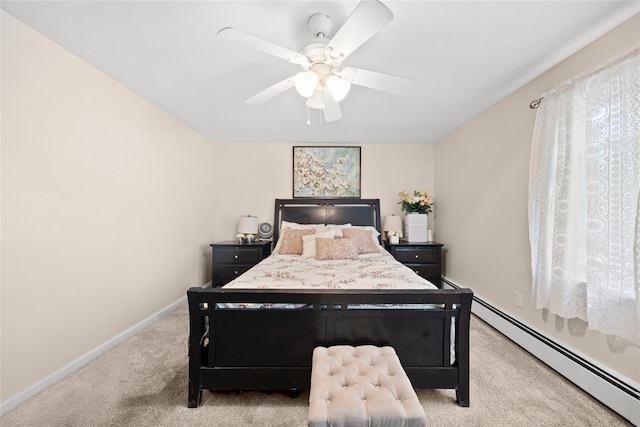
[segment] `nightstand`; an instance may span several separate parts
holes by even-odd
[[[260,241],[240,244],[236,241],[224,241],[211,244],[213,261],[212,266],[212,286],[221,286],[226,284],[258,263],[271,254],[272,241]]]
[[[385,247],[395,259],[409,267],[422,277],[428,280],[439,288],[442,288],[441,275],[441,249],[443,244],[436,242],[431,242],[417,243],[401,241],[397,244],[391,244],[385,240]]]

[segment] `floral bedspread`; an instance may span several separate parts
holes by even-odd
[[[374,254],[361,254],[357,260],[319,260],[293,255],[272,254],[251,269],[227,284],[224,288],[245,289],[436,289],[436,286],[432,284],[398,261],[386,251]],[[239,304],[244,308],[271,308],[269,304]]]
[[[436,288],[435,286],[398,261],[386,251],[374,254],[361,254],[357,260],[319,260],[293,255],[285,255],[273,254],[262,261],[251,269],[227,284],[224,288],[261,289],[421,289]]]

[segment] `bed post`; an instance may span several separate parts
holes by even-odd
[[[188,347],[189,355],[188,390],[188,408],[196,408],[200,403],[202,392],[200,385],[200,371],[202,351],[200,344],[204,329],[204,320],[200,313],[200,306],[198,298],[198,291],[202,288],[192,287],[187,292],[190,324],[189,337],[189,343]]]
[[[473,292],[469,289],[460,289],[462,292],[462,299],[460,307],[460,316],[458,320],[456,335],[456,342],[458,366],[458,386],[456,389],[456,397],[459,405],[463,407],[469,407],[470,403],[470,356],[469,352],[470,326],[470,320],[471,308],[473,297]]]

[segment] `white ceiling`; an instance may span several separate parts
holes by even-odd
[[[639,11],[639,1],[383,1],[395,15],[394,20],[345,60],[342,64],[414,79],[412,94],[402,98],[355,85],[341,105],[343,119],[325,124],[319,110],[311,110],[311,126],[306,125],[308,112],[302,97],[291,89],[259,107],[246,104],[245,99],[301,70],[298,66],[259,51],[251,50],[215,36],[221,28],[231,26],[297,52],[312,38],[306,24],[308,17],[317,12],[329,13],[334,23],[331,37],[360,2],[354,1],[33,1],[2,1],[0,7],[215,142],[290,142],[351,143],[378,142],[432,143]]]

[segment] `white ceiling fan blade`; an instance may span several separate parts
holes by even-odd
[[[354,10],[343,25],[336,33],[327,46],[327,52],[333,59],[344,59],[383,28],[387,24],[393,19],[393,13],[383,4],[377,0],[362,0]]]
[[[374,89],[395,95],[404,96],[409,94],[414,80],[406,78],[368,70],[349,67],[343,70],[342,74],[344,78],[354,84]]]
[[[271,86],[246,100],[246,103],[256,106],[261,104],[269,100],[291,88],[294,87],[294,78],[296,77],[292,76]]]
[[[293,63],[301,65],[310,63],[306,57],[298,53],[265,40],[235,29],[231,27],[227,27],[220,30],[216,35],[225,39],[242,45],[249,48],[267,53],[268,54],[281,58]]]
[[[326,88],[323,91],[323,96],[325,105],[323,110],[326,123],[327,122],[332,122],[338,120],[342,118],[341,110],[338,102],[336,102],[330,92]]]

